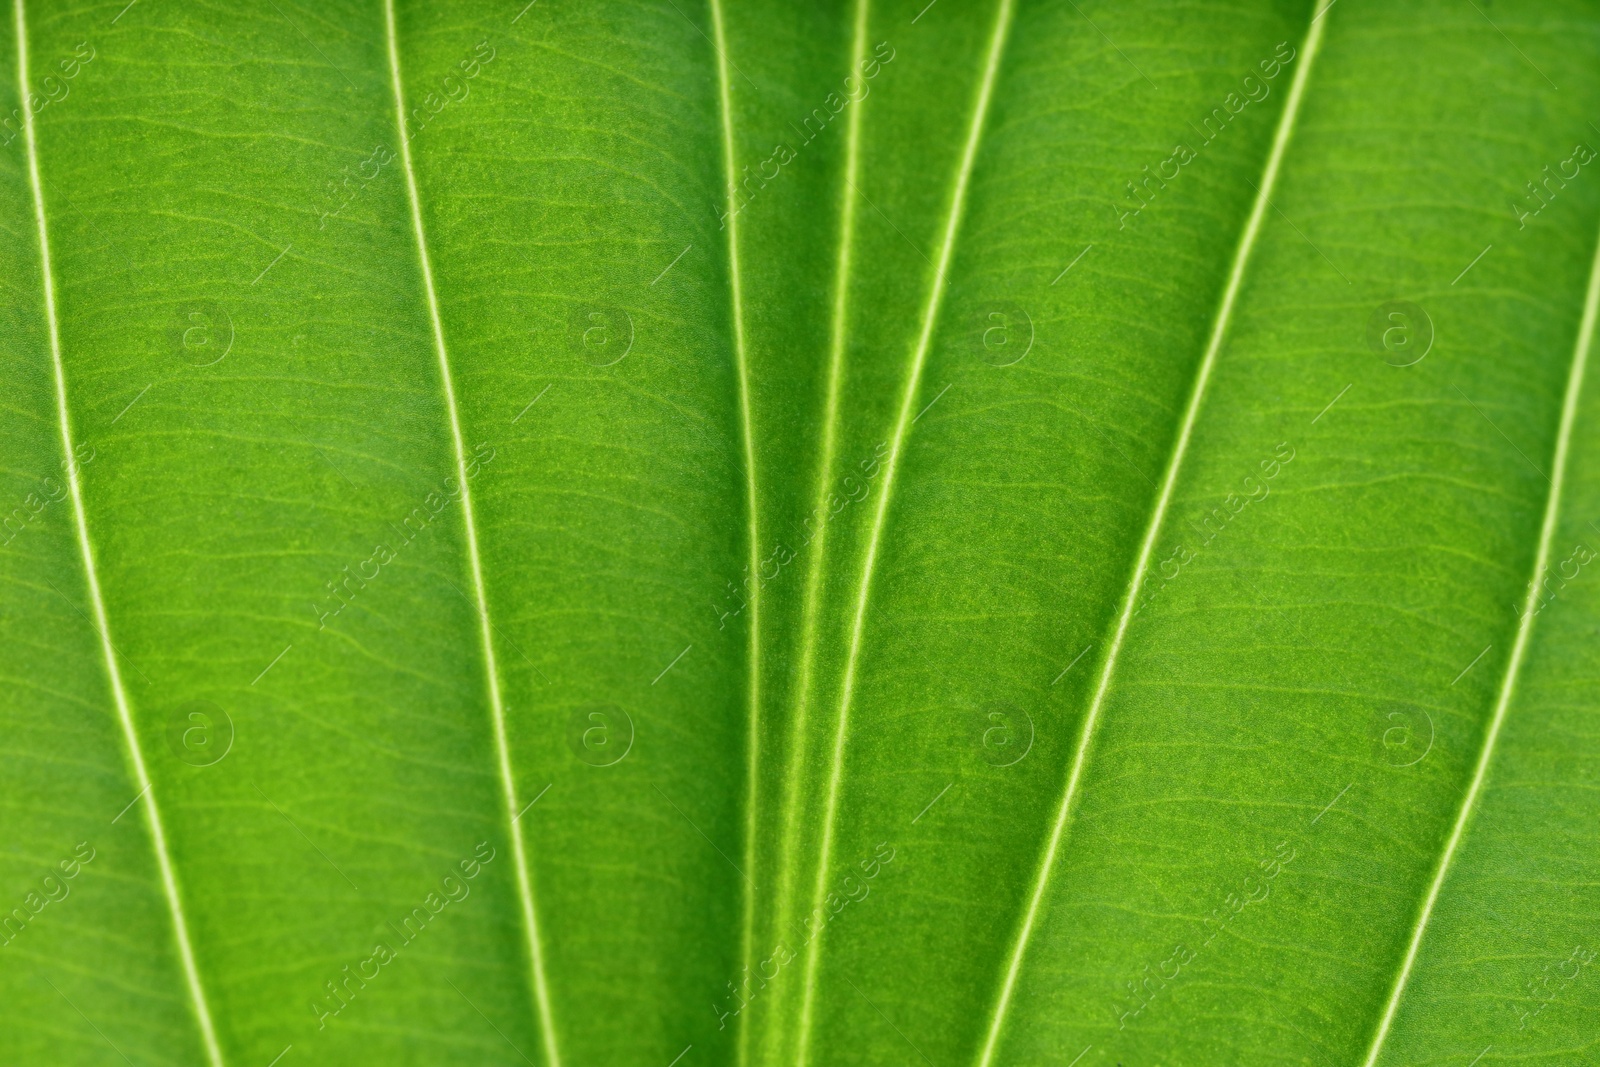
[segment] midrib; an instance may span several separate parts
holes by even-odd
[[[198,971],[160,811],[144,759],[112,641],[85,512],[68,405],[47,220],[43,196],[33,112],[29,105],[29,64],[25,0],[14,0],[19,95],[22,105],[24,143],[40,252],[41,276],[54,381],[59,434],[65,462],[75,532],[109,682],[148,826],[188,991],[210,1067],[224,1067],[224,1061]]]
[[[1549,567],[1551,547],[1558,522],[1569,448],[1589,352],[1600,312],[1600,237],[1598,235],[1579,330],[1567,379],[1555,445],[1548,493],[1532,570],[1514,642],[1479,755],[1451,831],[1442,848],[1429,887],[1418,912],[1410,937],[1363,1066],[1374,1067],[1386,1041],[1417,957],[1434,908],[1486,780],[1489,769],[1532,632],[1540,590],[1540,577]]]
[[[545,971],[530,866],[517,817],[520,809],[511,763],[503,703],[486,597],[467,462],[449,356],[438,303],[405,119],[406,111],[393,0],[384,0],[386,39],[395,109],[396,133],[399,142],[409,206],[450,429],[461,494],[463,520],[496,749],[497,765],[508,831],[516,864],[519,897],[528,949],[532,986],[546,1067],[561,1067]]]
[[[1004,1024],[1037,919],[1065,836],[1094,735],[1151,557],[1162,526],[1218,354],[1225,339],[1250,256],[1256,243],[1320,44],[1328,4],[1321,4],[1310,22],[1301,48],[1302,64],[1296,72],[1267,157],[1255,199],[1241,235],[1207,343],[1199,365],[1149,521],[1124,596],[1114,632],[1082,724],[1064,789],[1004,973],[985,1037],[977,1058],[977,1067],[993,1067]]]
[[[1014,0],[999,0],[964,146],[949,199],[936,265],[931,273],[917,341],[912,353],[887,457],[884,462],[884,482],[879,493],[862,565],[843,674],[838,716],[836,720],[822,822],[822,832],[811,902],[814,911],[823,905],[830,862],[851,705],[873,574],[898,470],[913,419],[912,413],[935,329],[965,205],[966,197],[1014,10]],[[816,978],[823,936],[821,931],[806,945],[795,1067],[807,1067]]]

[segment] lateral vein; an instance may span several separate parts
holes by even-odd
[[[145,763],[112,640],[88,530],[68,405],[47,220],[44,205],[33,109],[27,105],[29,70],[25,0],[15,0],[14,10],[18,60],[18,85],[23,107],[23,134],[39,244],[46,319],[55,387],[58,428],[64,454],[75,529],[98,634],[119,721],[151,834],[152,844],[172,922],[186,982],[211,1067],[224,1067],[224,1061],[199,975],[160,811]]]
[[[851,704],[873,574],[899,464],[913,419],[912,414],[940,310],[968,190],[1014,10],[1014,0],[999,0],[968,131],[951,193],[936,265],[933,269],[919,333],[912,356],[885,465],[884,482],[880,492],[867,545],[851,627],[837,722],[835,726],[822,828],[822,837],[812,896],[813,909],[821,907],[826,890]],[[821,931],[807,944],[796,1060],[797,1067],[806,1067],[817,972],[822,936]]]
[[[1024,959],[1069,822],[1072,805],[1078,793],[1086,761],[1124,641],[1135,610],[1147,568],[1171,501],[1177,480],[1214,366],[1224,341],[1250,256],[1257,241],[1321,40],[1324,24],[1319,13],[1310,23],[1302,45],[1303,63],[1297,70],[1275,133],[1252,208],[1240,237],[1217,313],[1187,401],[1182,421],[1124,596],[1117,623],[1082,725],[1067,780],[1006,969],[985,1040],[977,1061],[978,1067],[992,1067],[1004,1023]]]
[[[1499,736],[1506,717],[1530,639],[1540,591],[1540,575],[1547,570],[1558,520],[1571,435],[1575,422],[1582,383],[1600,309],[1600,239],[1597,239],[1578,335],[1566,385],[1552,464],[1553,468],[1532,573],[1510,655],[1474,771],[1415,922],[1408,946],[1363,1066],[1374,1067],[1389,1032],[1416,961],[1428,923],[1485,782]]]
[[[790,757],[781,812],[782,836],[775,912],[779,930],[787,929],[793,905],[795,855],[802,821],[800,787],[805,768],[822,580],[825,570],[828,522],[822,521],[813,540],[804,594],[794,718],[791,727]],[[813,514],[823,512],[836,466],[837,427],[849,317],[849,289],[855,228],[855,189],[858,180],[861,113],[865,99],[850,108],[845,131],[844,179],[839,187],[840,211],[838,255],[836,259],[823,425],[822,455],[817,474]],[[856,0],[850,70],[857,71],[865,59],[870,0]]]
[[[395,110],[396,128],[433,339],[449,418],[458,481],[462,488],[462,511],[484,662],[504,810],[516,865],[519,896],[527,940],[536,1012],[539,1020],[546,1067],[561,1067],[543,959],[531,870],[518,819],[520,807],[511,762],[504,709],[485,590],[466,455],[450,363],[432,271],[409,140],[405,128],[405,100],[401,72],[394,0],[384,0],[387,46]]]
[[[717,62],[719,105],[724,158],[731,312],[745,476],[748,552],[747,571],[756,579],[749,591],[747,686],[749,699],[746,765],[745,871],[742,906],[741,959],[746,967],[752,965],[756,884],[760,746],[761,652],[759,534],[757,485],[739,251],[737,188],[729,63],[721,0],[709,0]],[[740,1014],[737,1063],[748,1063],[749,1027],[744,1014]]]
[[[223,1067],[224,1062],[200,979],[159,810],[138,739],[124,685],[109,632],[109,624],[87,526],[69,416],[47,222],[45,213],[32,108],[23,106],[24,138],[39,241],[46,314],[56,391],[58,426],[64,451],[76,533],[102,649],[121,727],[141,794],[187,985],[209,1061],[215,1067]],[[27,102],[29,73],[24,0],[15,0],[19,87],[22,99]]]

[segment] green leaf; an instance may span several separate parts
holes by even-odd
[[[12,1],[0,32],[0,666],[0,1062],[24,1064],[497,1064],[960,1065],[1570,1063],[1592,1060],[1600,1005],[1596,698],[1600,623],[1600,392],[1589,357],[1600,312],[1600,18],[1587,4],[1005,0],[349,2],[204,5]]]

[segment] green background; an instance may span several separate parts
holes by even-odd
[[[398,131],[384,2],[30,3],[0,21],[0,909],[22,907],[86,841],[95,858],[0,951],[0,1061],[17,1064],[1259,1064],[1585,1063],[1596,1055],[1600,580],[1593,566],[1551,578],[1554,598],[1528,621],[1528,586],[1600,545],[1600,402],[1596,381],[1569,396],[1600,233],[1600,176],[1533,184],[1600,139],[1600,13],[1591,3],[1341,0],[1316,17],[1311,4],[1099,0],[396,0],[394,44],[410,125],[415,216]],[[59,399],[82,457],[83,524],[221,1060],[209,1056],[118,716],[70,496],[65,494]],[[496,857],[319,1030],[316,1007],[482,841]],[[469,482],[474,521],[446,497],[458,471],[416,226],[426,239],[461,435],[487,457]],[[1393,300],[1425,315],[1427,355],[1411,365],[1368,344],[1369,321]],[[172,740],[197,700],[231,722],[232,746],[215,763]],[[47,223],[65,395],[57,397],[29,140]],[[479,608],[488,618],[518,809],[502,784]],[[1194,154],[1135,216],[1128,187],[1175,153]],[[540,944],[532,965],[511,836],[520,832]],[[1074,759],[1082,758],[1064,835],[1049,850]],[[1208,143],[1201,125],[1264,86]],[[803,920],[815,905],[836,913],[808,946]],[[435,516],[413,537],[395,529],[420,506]]]

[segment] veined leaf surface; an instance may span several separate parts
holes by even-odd
[[[1600,423],[1590,352],[1600,311],[1600,13],[1584,3],[1104,3],[1099,0],[701,0],[203,5],[12,1],[0,32],[0,288],[3,719],[0,771],[0,1062],[23,1064],[932,1064],[1569,1064],[1595,1057],[1596,733]]]

